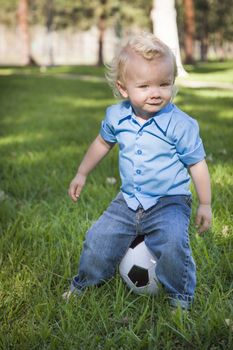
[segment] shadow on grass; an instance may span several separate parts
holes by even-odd
[[[209,62],[197,62],[196,64],[192,65],[186,65],[185,67],[186,71],[190,73],[203,74],[213,73],[220,72],[224,72],[228,70],[232,69],[232,60],[228,60],[230,61],[216,62],[215,61]]]

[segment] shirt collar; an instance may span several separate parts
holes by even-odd
[[[152,117],[155,123],[160,130],[165,134],[166,134],[168,128],[173,112],[174,108],[174,104],[170,103],[168,103],[168,104],[157,113],[156,113],[154,117]]]
[[[129,101],[127,100],[126,100],[121,103],[120,116],[120,118],[118,124],[119,125],[123,122],[128,119],[132,119],[131,118],[133,114],[132,106],[131,105]]]
[[[170,103],[167,104],[167,105],[158,112],[151,118],[160,130],[165,134],[169,125],[174,108],[174,104]],[[129,101],[123,101],[121,105],[121,117],[118,123],[118,125],[119,125],[126,120],[127,120],[131,119],[134,113],[133,112],[132,107]]]

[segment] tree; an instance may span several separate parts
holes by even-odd
[[[193,0],[183,0],[184,12],[184,43],[185,59],[185,63],[188,64],[192,64],[194,61],[194,50],[195,30],[195,18],[194,5]]]
[[[154,7],[151,14],[152,16],[154,31],[155,35],[167,44],[171,48],[175,55],[178,69],[178,75],[183,76],[187,74],[184,69],[181,60],[180,50],[179,43],[177,25],[176,21],[176,17],[175,0],[154,0]]]
[[[8,1],[4,0],[0,0],[0,23],[8,26],[12,26],[15,24],[16,20],[16,16],[15,16],[18,4],[18,0],[10,0]]]
[[[29,7],[28,0],[19,0],[17,14],[18,24],[19,35],[20,41],[22,63],[26,65],[33,64],[36,62],[32,59],[30,52],[30,35],[29,31],[28,14],[28,9]]]
[[[134,7],[126,0],[94,0],[90,1],[78,0],[56,0],[50,8],[50,12],[52,12],[52,25],[54,29],[59,29],[69,27],[77,28],[80,30],[87,30],[93,26],[97,27],[99,32],[98,39],[98,56],[97,65],[103,65],[103,46],[106,29],[110,27],[114,28],[117,36],[121,37],[123,30],[126,31],[135,24],[144,28],[150,28],[151,24],[150,19],[151,1],[145,0],[134,0]],[[34,0],[34,22],[40,21],[48,16],[48,8],[47,3],[53,1],[38,0]]]
[[[29,9],[30,5],[30,0],[11,0],[7,1],[3,0],[0,0],[0,9],[1,7],[0,16],[0,22],[5,25],[11,27],[16,27],[18,32],[19,40],[19,44],[21,59],[21,63],[26,65],[31,64],[37,64],[31,55],[30,44],[30,32],[29,27],[30,17],[30,13]]]
[[[232,4],[230,0],[195,0],[196,24],[196,36],[200,41],[200,48],[201,60],[206,61],[208,57],[208,49],[211,44],[215,47],[217,47],[216,53],[220,59],[224,59],[224,41],[232,42],[233,30],[232,14],[231,7],[232,9]]]
[[[22,64],[28,64],[30,61],[29,37],[28,24],[28,4],[27,0],[10,0],[8,1],[0,0],[0,9],[1,7],[0,16],[0,23],[10,27],[16,26],[18,31],[19,37],[19,45],[21,60]]]
[[[93,0],[89,2],[86,2],[79,0],[69,7],[69,11],[65,17],[63,14],[63,24],[66,19],[67,23],[72,21],[72,24],[80,29],[88,29],[92,26],[97,26],[99,34],[98,41],[98,65],[103,65],[103,46],[106,29],[110,27],[115,28],[116,35],[120,37],[122,36],[123,27],[126,31],[131,26],[135,24],[141,27],[148,28],[150,27],[150,21],[149,17],[151,8],[151,1],[145,0],[134,0],[134,7],[126,0]],[[61,5],[64,0],[60,0]]]
[[[199,39],[200,43],[200,58],[203,62],[207,60],[208,49],[209,45],[209,23],[210,7],[209,0],[196,0],[195,5],[196,9],[197,27],[197,39]]]
[[[140,27],[146,29],[151,29],[150,12],[152,5],[152,1],[144,0],[135,0],[133,5],[127,0],[93,0],[91,1],[83,0],[22,0],[26,5],[23,10],[27,12],[27,17],[21,15],[18,17],[20,21],[20,30],[24,42],[25,54],[27,49],[30,55],[29,44],[29,25],[40,24],[47,27],[47,42],[51,65],[53,61],[52,39],[53,31],[68,28],[73,28],[80,31],[87,30],[94,26],[98,27],[99,37],[99,45],[98,60],[97,64],[101,65],[103,62],[103,46],[106,29],[110,27],[114,29],[118,37],[126,35],[132,31],[132,26]],[[0,19],[4,23],[11,24],[15,24],[15,14],[17,10],[17,4],[21,0],[0,0],[1,11],[0,15]]]
[[[215,50],[216,58],[223,59],[227,53],[227,49],[232,40],[233,33],[232,8],[232,0],[193,0],[195,17],[195,33],[194,38],[200,49],[199,52],[199,59],[205,61],[208,59],[209,47]],[[176,5],[178,16],[178,27],[181,46],[185,49],[185,19],[184,0],[176,0]]]
[[[54,9],[54,4],[53,0],[47,0],[46,4],[45,5],[45,18],[47,33],[47,38],[48,54],[51,67],[54,63],[53,52],[53,46],[52,42],[53,38],[52,39],[53,32],[52,34],[53,27]]]

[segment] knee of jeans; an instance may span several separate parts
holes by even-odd
[[[107,261],[106,262],[105,257],[104,257],[99,254],[85,254],[80,261],[79,269],[79,273],[81,277],[85,277],[88,280],[95,281],[95,283],[98,283],[104,280],[113,276],[115,271],[113,266]]]
[[[165,272],[166,270],[169,275],[173,271],[174,273],[178,273],[178,271],[183,271],[184,269],[188,269],[188,264],[189,266],[190,259],[192,259],[191,253],[189,248],[183,248],[179,245],[176,245],[170,244],[162,251],[160,251],[158,260],[157,265],[157,270]]]
[[[162,250],[162,255],[166,255],[166,257],[170,260],[175,259],[178,257],[184,257],[188,255],[189,257],[190,253],[190,247],[189,242],[185,240],[186,241],[181,242],[178,240],[172,240],[172,241],[165,245]]]

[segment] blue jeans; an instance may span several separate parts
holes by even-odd
[[[114,276],[117,267],[130,245],[137,235],[145,235],[145,243],[149,249],[157,259],[156,274],[160,282],[169,296],[170,303],[174,306],[180,304],[182,308],[189,308],[193,300],[196,283],[196,270],[194,261],[192,257],[189,242],[188,229],[191,211],[191,197],[184,195],[169,196],[160,198],[157,204],[147,210],[140,207],[135,211],[128,207],[121,192],[120,192],[107,209],[93,225],[87,233],[80,260],[78,275],[74,277],[71,287],[71,291],[80,292],[86,287],[99,284]]]

